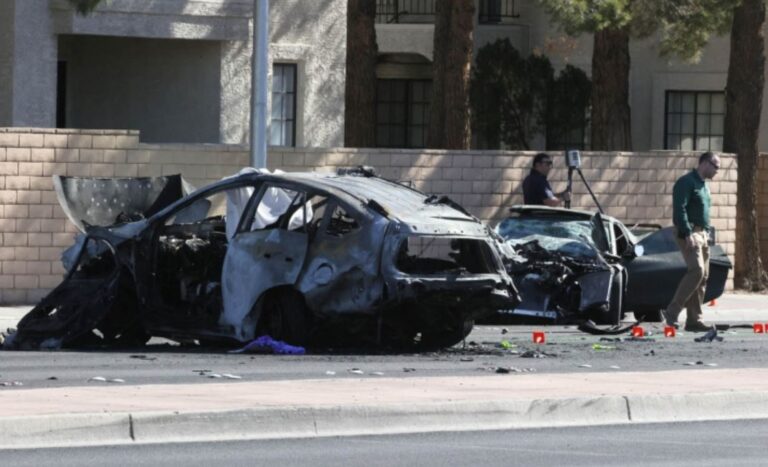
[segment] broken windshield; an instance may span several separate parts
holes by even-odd
[[[589,219],[558,218],[552,217],[544,219],[525,217],[510,217],[501,222],[496,229],[498,234],[508,242],[515,245],[537,240],[540,246],[551,251],[558,251],[569,256],[582,257],[596,257],[597,249],[592,238],[592,225]]]

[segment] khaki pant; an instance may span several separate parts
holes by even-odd
[[[682,253],[687,266],[687,271],[678,286],[672,301],[666,310],[667,319],[676,322],[681,311],[685,307],[687,311],[686,325],[692,325],[702,321],[702,306],[709,270],[709,258],[710,254],[707,233],[697,228],[691,235],[696,245],[694,249],[689,249],[684,238],[674,237]]]

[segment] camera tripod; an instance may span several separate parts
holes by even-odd
[[[570,208],[571,206],[572,191],[573,177],[573,171],[577,172],[583,182],[601,214],[605,214],[600,204],[591,188],[589,184],[586,180],[580,168],[578,167],[569,166],[568,173],[568,181],[567,190],[566,190],[569,195],[569,199],[565,203],[565,208]]]

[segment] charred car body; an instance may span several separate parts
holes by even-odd
[[[673,227],[646,229],[642,237],[636,236],[621,222],[614,218],[591,212],[538,206],[515,206],[510,209],[510,216],[497,225],[496,231],[505,241],[510,250],[506,260],[508,271],[513,277],[524,301],[515,309],[502,310],[494,319],[503,320],[516,315],[563,321],[590,319],[602,324],[617,324],[626,312],[633,311],[637,319],[656,322],[661,319],[660,310],[667,306],[686,270],[685,262],[674,240]],[[711,234],[710,274],[704,300],[716,299],[723,293],[731,263],[721,247],[715,244]]]
[[[94,219],[108,209],[114,219],[130,219],[121,200],[128,190],[156,192],[142,202],[156,212],[142,219],[102,227],[79,221],[85,233],[64,257],[69,272],[64,281],[20,321],[17,332],[6,339],[5,348],[24,349],[71,347],[93,342],[144,343],[150,335],[182,340],[245,342],[266,334],[293,344],[304,344],[322,336],[352,334],[381,343],[416,344],[433,348],[455,344],[468,334],[476,317],[520,302],[513,282],[506,272],[500,256],[501,243],[483,224],[446,198],[432,196],[374,176],[368,169],[322,173],[269,174],[252,171],[212,184],[157,210],[165,191],[156,187],[174,185],[166,179],[79,180],[80,189],[63,190],[75,179],[55,179],[64,209],[76,223],[78,215]]]

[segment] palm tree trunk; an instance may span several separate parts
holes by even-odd
[[[756,206],[757,197],[758,139],[763,96],[765,59],[763,29],[766,12],[764,0],[745,0],[735,11],[731,32],[730,57],[726,90],[726,105],[724,151],[737,154],[738,168],[736,246],[734,279],[736,287],[755,291],[765,289],[766,277],[761,261]]]
[[[348,0],[347,25],[347,40],[345,118],[345,147],[373,147],[377,144],[375,138],[376,82],[375,70],[378,52],[375,28],[376,0]]]
[[[592,125],[591,148],[595,150],[631,150],[631,125],[629,99],[629,74],[630,66],[629,43],[629,31],[625,28],[620,29],[605,29],[594,33],[594,46],[592,62],[592,98],[591,121]]]
[[[435,2],[435,18],[433,68],[433,88],[427,146],[431,148],[456,149],[469,149],[471,140],[469,97],[470,74],[472,58],[475,9],[473,0],[440,0]]]

